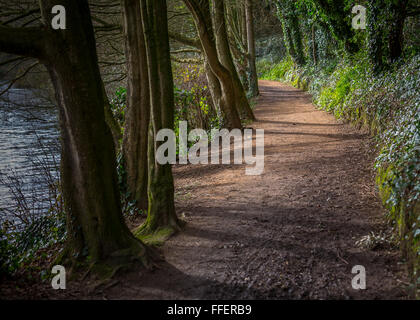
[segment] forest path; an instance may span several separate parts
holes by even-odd
[[[184,232],[170,239],[162,249],[167,262],[151,273],[126,275],[120,284],[102,292],[108,298],[147,299],[294,299],[302,298],[319,299],[367,299],[404,298],[404,290],[397,278],[402,274],[398,252],[384,245],[372,250],[357,248],[355,242],[372,231],[378,232],[383,226],[383,210],[376,195],[372,170],[372,156],[368,136],[347,125],[338,123],[332,115],[318,110],[313,106],[309,95],[297,89],[276,82],[260,81],[261,93],[255,113],[258,120],[251,126],[265,130],[265,172],[260,176],[245,176],[245,166],[201,165],[175,166],[177,211],[188,223]],[[355,291],[351,286],[353,265],[364,265],[367,273],[367,290]]]

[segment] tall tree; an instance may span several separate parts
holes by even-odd
[[[156,153],[162,142],[156,140],[155,138],[161,129],[174,129],[174,88],[170,56],[167,15],[167,7],[166,0],[141,0],[140,2],[147,58],[151,108],[151,123],[149,137],[149,145],[148,162],[149,166],[148,193],[149,200],[148,207],[148,216],[146,222],[136,231],[137,236],[162,232],[169,234],[181,230],[182,223],[176,216],[174,201],[174,184],[171,164],[161,165],[156,158]]]
[[[246,14],[245,1],[241,0],[231,1],[225,2],[226,6],[226,21],[230,43],[231,50],[235,65],[243,86],[246,91],[249,91],[248,75],[249,63],[247,37],[247,31]]]
[[[127,93],[127,110],[125,116],[125,125],[123,146],[124,158],[127,174],[127,183],[132,199],[136,201],[136,206],[142,210],[146,210],[148,206],[147,185],[148,187],[148,166],[147,162],[148,144],[148,137],[150,114],[150,99],[147,57],[139,0],[123,0],[122,4],[123,10],[126,48],[127,80],[128,84]]]
[[[234,64],[230,48],[226,27],[224,2],[221,0],[214,0],[214,19],[216,43],[219,58],[223,66],[230,72],[233,84],[236,108],[243,118],[249,120],[254,121],[255,117],[251,108],[244,89]]]
[[[67,245],[62,257],[67,262],[86,259],[89,255],[92,262],[117,264],[130,261],[135,257],[147,264],[146,247],[133,236],[124,222],[121,211],[117,181],[115,153],[111,132],[105,122],[104,107],[106,100],[98,65],[95,41],[89,8],[87,0],[39,0],[44,25],[42,27],[18,28],[0,27],[0,51],[37,58],[47,67],[53,82],[59,109],[62,147],[61,166],[62,188],[67,218]],[[50,25],[53,18],[51,13],[53,5],[64,5],[67,13],[67,30],[53,30]]]
[[[392,1],[390,5],[390,15],[391,19],[390,23],[389,44],[390,59],[392,63],[393,62],[398,59],[401,55],[403,51],[403,47],[404,43],[403,35],[404,23],[407,16],[407,0],[398,0],[396,1]]]
[[[259,95],[258,78],[257,74],[256,61],[255,39],[254,28],[253,4],[252,0],[246,0],[245,9],[246,15],[246,26],[247,42],[248,50],[249,72],[249,87],[251,95],[255,97]]]
[[[185,4],[192,13],[207,62],[213,73],[219,80],[221,90],[220,107],[223,126],[229,129],[238,128],[242,128],[241,121],[236,106],[233,80],[229,70],[224,67],[220,61],[218,56],[213,29],[213,23],[211,18],[211,14],[209,0],[184,0]]]
[[[303,45],[298,16],[294,1],[288,0],[284,1],[276,1],[278,12],[279,17],[282,23],[284,40],[286,46],[289,54],[295,62],[299,65],[303,65],[305,62],[305,58]]]
[[[375,72],[379,72],[383,67],[383,50],[384,52],[383,43],[384,19],[383,14],[384,4],[382,0],[369,0],[368,7],[368,18],[367,22],[368,40],[368,45],[369,57],[375,71]]]

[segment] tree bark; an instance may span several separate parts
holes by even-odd
[[[213,72],[208,62],[206,60],[204,64],[207,79],[214,106],[216,106],[215,107],[219,117],[221,112],[221,111],[219,107],[222,96],[222,93],[220,83],[218,79]]]
[[[124,24],[126,48],[126,56],[128,77],[127,100],[127,109],[125,117],[125,125],[123,145],[124,161],[127,173],[127,185],[132,200],[136,201],[137,208],[141,210],[147,210],[148,204],[147,185],[148,187],[148,164],[147,160],[148,148],[148,133],[150,117],[150,100],[147,58],[140,7],[140,2],[137,0],[123,0]]]
[[[303,64],[302,57],[303,53],[299,51],[297,44],[302,39],[298,39],[299,41],[296,41],[296,35],[300,35],[300,33],[296,34],[296,25],[293,21],[298,19],[295,14],[293,5],[288,0],[283,2],[278,1],[278,12],[282,25],[284,42],[288,53],[296,64],[301,65]]]
[[[141,0],[140,2],[147,57],[150,94],[151,102],[151,122],[149,138],[149,152],[148,156],[149,170],[148,195],[149,199],[148,208],[148,216],[146,221],[135,233],[140,236],[164,231],[168,234],[181,230],[182,222],[176,217],[174,201],[174,183],[170,164],[161,165],[155,158],[156,151],[162,143],[154,139],[161,129],[174,129],[174,87],[171,67],[167,17],[167,11],[166,0]]]
[[[237,111],[236,107],[233,83],[232,77],[228,70],[220,63],[217,52],[212,25],[210,8],[208,0],[196,1],[198,0],[184,0],[186,5],[192,13],[200,39],[207,60],[213,72],[219,80],[221,86],[222,96],[220,103],[220,108],[223,114],[222,117],[223,126],[229,129],[238,128],[242,128],[241,120]]]
[[[247,10],[246,5],[247,7],[246,1],[241,1],[241,4],[239,9],[241,12],[241,26],[242,40],[245,48],[248,48],[248,33],[247,14]]]
[[[102,88],[105,101],[104,110],[105,117],[105,121],[110,129],[113,137],[115,149],[117,153],[119,152],[121,143],[122,135],[121,127],[115,118],[112,112],[111,106],[109,102],[109,100],[107,96],[104,84],[102,84]]]
[[[105,99],[97,59],[95,41],[88,3],[86,0],[75,1],[67,0],[40,0],[42,19],[47,22],[52,20],[51,11],[52,6],[58,4],[64,5],[67,10],[67,31],[53,31],[46,25],[39,33],[32,43],[32,30],[4,28],[0,27],[0,42],[2,51],[22,55],[35,57],[45,64],[52,78],[59,107],[62,150],[61,165],[62,189],[67,217],[67,246],[63,253],[63,263],[88,259],[94,263],[109,263],[114,264],[129,263],[134,257],[147,264],[146,247],[131,234],[122,217],[117,179],[115,153],[111,132],[105,121],[104,109]]]
[[[312,23],[311,30],[311,38],[312,56],[314,65],[318,64],[317,63],[317,46],[315,32],[315,23]]]
[[[217,50],[220,61],[225,68],[229,71],[232,78],[236,108],[239,114],[241,114],[243,118],[252,121],[256,120],[247,98],[245,91],[241,82],[233,61],[227,34],[225,19],[225,10],[223,0],[215,0],[214,20]]]
[[[249,62],[249,84],[251,96],[255,97],[259,95],[258,78],[256,64],[255,36],[254,25],[253,9],[252,4],[253,6],[252,0],[246,0],[246,14],[247,34],[247,38]]]
[[[369,0],[367,28],[368,34],[368,45],[369,57],[373,66],[375,72],[380,72],[383,67],[383,41],[382,37],[383,33],[381,21],[381,14],[383,7],[382,0]]]
[[[403,51],[404,41],[403,33],[404,25],[406,17],[406,13],[407,1],[405,0],[399,0],[391,3],[391,17],[392,17],[391,21],[389,37],[389,44],[390,58],[391,62],[396,61],[401,55]]]

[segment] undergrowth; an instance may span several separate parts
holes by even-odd
[[[368,128],[377,142],[379,153],[375,162],[377,177],[376,182],[384,205],[387,209],[387,219],[397,227],[401,248],[406,258],[414,287],[420,285],[420,207],[419,203],[420,187],[420,54],[395,63],[384,71],[375,74],[366,56],[360,54],[352,58],[345,58],[339,62],[332,60],[322,62],[318,65],[308,64],[303,67],[297,67],[289,56],[273,67],[263,60],[259,62],[259,69],[262,79],[286,82],[311,93],[315,104],[322,109],[332,113],[336,118],[349,122],[358,127]]]

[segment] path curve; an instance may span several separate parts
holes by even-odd
[[[156,271],[141,276],[137,274],[127,275],[121,283],[103,293],[108,298],[149,299],[380,299],[404,298],[404,291],[398,279],[402,274],[397,250],[386,246],[373,250],[358,248],[354,242],[373,231],[378,232],[383,226],[383,210],[376,195],[372,170],[372,152],[368,136],[347,125],[338,123],[332,115],[318,110],[313,106],[309,94],[277,82],[261,81],[261,92],[255,114],[258,120],[252,127],[265,129],[265,173],[260,176],[245,176],[243,166],[193,165],[175,167],[177,211],[188,223],[185,231],[169,240],[162,249],[167,262]],[[352,270],[353,265],[364,265],[367,273],[367,290],[357,291],[351,288]]]

